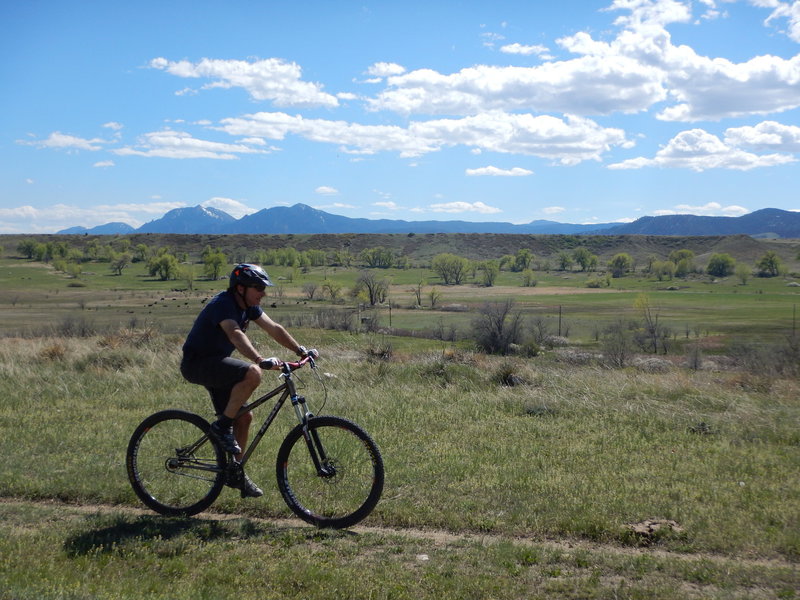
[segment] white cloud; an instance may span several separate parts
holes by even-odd
[[[405,67],[395,63],[381,62],[376,62],[368,68],[366,73],[371,76],[374,77],[382,78],[395,75],[400,75],[406,71]]]
[[[97,151],[102,149],[101,144],[109,143],[107,141],[99,138],[86,139],[56,131],[50,134],[48,138],[44,140],[31,140],[33,141],[18,140],[18,144],[29,145],[41,148]]]
[[[591,120],[569,115],[564,119],[543,115],[539,116],[511,114],[495,111],[461,119],[445,119],[410,122],[407,128],[391,125],[367,125],[318,119],[306,119],[301,116],[264,112],[223,120],[220,129],[234,136],[252,136],[282,140],[286,135],[295,134],[313,141],[340,145],[345,153],[372,154],[385,151],[398,152],[404,157],[414,157],[439,150],[443,147],[460,145],[495,152],[528,154],[543,157],[565,165],[574,165],[586,160],[599,160],[602,154],[615,146],[629,147],[630,143],[620,129],[601,127]]]
[[[116,166],[113,160],[106,160],[102,161],[94,162],[93,167],[99,168],[110,167]]]
[[[788,154],[774,154],[758,155],[738,148],[735,143],[748,137],[748,131],[756,128],[740,128],[729,131],[725,141],[702,129],[694,129],[681,132],[677,135],[664,147],[657,152],[654,158],[640,157],[609,165],[609,169],[619,170],[652,167],[687,168],[697,172],[719,168],[745,171],[756,168],[781,165],[797,161],[794,157]]]
[[[245,89],[253,99],[272,101],[276,106],[335,107],[339,104],[336,96],[323,92],[321,84],[301,81],[302,70],[299,65],[275,58],[254,61],[209,59],[205,58],[196,63],[184,60],[180,61],[169,61],[164,58],[157,58],[150,61],[151,68],[163,70],[177,77],[213,79],[212,83],[204,85],[202,89],[239,87]]]
[[[541,45],[524,45],[517,43],[505,45],[500,48],[500,52],[510,54],[515,54],[528,56],[529,55],[546,55],[549,51],[548,47]]]
[[[542,209],[542,212],[547,215],[552,215],[561,213],[565,212],[566,208],[558,206],[553,206],[551,207],[546,207]]]
[[[115,122],[108,122],[104,124],[103,123],[102,127],[110,129],[114,131],[119,131],[123,129],[123,125],[119,123]]]
[[[345,209],[347,210],[352,209],[356,209],[357,207],[353,205],[349,204],[336,202],[331,204],[323,205],[318,205],[313,207],[320,210],[341,209]]]
[[[614,56],[587,56],[566,61],[555,61],[532,67],[478,65],[466,68],[450,75],[444,75],[430,69],[420,69],[403,75],[391,77],[387,80],[387,89],[374,98],[368,100],[367,107],[373,110],[389,110],[404,114],[415,113],[469,115],[492,110],[512,111],[529,110],[540,112],[554,111],[581,115],[644,111],[652,104],[666,99],[667,91],[663,85],[664,74],[651,66],[618,54]]]
[[[764,22],[768,25],[775,21],[786,19],[787,23],[786,35],[794,41],[800,43],[800,1],[796,0],[792,2],[780,2],[773,0],[771,1],[762,3],[758,2],[754,2],[756,5],[767,6],[775,9]]]
[[[448,74],[429,69],[420,69],[387,78],[387,87],[367,102],[368,108],[405,114],[472,115],[492,110],[554,112],[586,116],[644,112],[659,103],[667,102],[658,115],[661,120],[686,122],[773,113],[800,107],[800,54],[790,58],[765,55],[737,63],[725,58],[703,56],[687,45],[675,45],[666,26],[675,23],[692,22],[691,4],[674,0],[616,0],[609,10],[623,10],[627,13],[614,21],[621,29],[611,41],[598,41],[585,31],[558,39],[556,43],[577,57],[529,67],[476,65]],[[791,18],[800,36],[800,0],[792,4],[780,3],[769,19]],[[507,52],[532,52],[544,48],[511,44],[502,47]],[[713,6],[705,2],[706,17]]]
[[[395,202],[391,201],[382,201],[373,203],[373,206],[376,206],[390,210],[399,210],[400,208]]]
[[[465,173],[468,176],[482,176],[486,175],[491,176],[525,176],[532,175],[533,171],[517,167],[510,169],[502,169],[492,166],[488,166],[486,167],[471,169],[466,169]]]
[[[671,209],[665,209],[654,211],[654,216],[659,216],[685,214],[689,214],[703,216],[740,216],[749,213],[749,209],[736,205],[723,206],[716,202],[710,202],[704,205],[698,206],[683,204],[677,205]]]
[[[208,200],[201,203],[201,206],[215,208],[221,210],[238,219],[246,215],[257,212],[257,209],[249,207],[244,203],[238,200],[224,197],[213,197]]]
[[[735,128],[730,128],[725,131],[725,142],[735,146],[758,150],[770,150],[780,152],[800,152],[800,127],[791,125],[784,125],[774,121],[765,121],[755,126],[747,126]]]
[[[115,154],[122,156],[136,156],[180,159],[205,158],[229,160],[238,158],[237,154],[258,153],[265,153],[264,150],[255,149],[243,144],[229,144],[205,140],[196,139],[187,133],[171,130],[147,133],[140,138],[137,147],[127,147],[111,150]]]
[[[77,225],[92,227],[112,222],[124,222],[134,227],[138,227],[155,216],[160,216],[169,210],[185,206],[185,203],[155,202],[144,204],[104,204],[86,207],[63,204],[57,204],[44,207],[22,206],[7,208],[0,208],[0,233],[51,233]]]
[[[339,191],[337,189],[330,186],[319,186],[314,190],[316,194],[325,195],[338,195]]]
[[[501,209],[489,206],[482,202],[467,203],[469,202],[456,201],[447,203],[438,203],[430,205],[428,210],[435,212],[453,213],[474,212],[482,214],[493,214],[501,212]]]

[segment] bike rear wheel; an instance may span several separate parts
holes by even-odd
[[[278,452],[276,471],[279,489],[287,505],[298,517],[320,528],[345,528],[360,522],[374,509],[382,493],[384,481],[384,465],[378,447],[366,432],[351,421],[337,417],[311,417],[306,426],[298,425],[287,435]]]
[[[127,449],[126,462],[129,479],[134,491],[144,504],[160,514],[171,516],[187,516],[196,514],[208,508],[219,495],[225,482],[227,457],[223,449],[213,440],[207,437],[209,423],[199,415],[179,410],[167,410],[150,415],[134,431]]]

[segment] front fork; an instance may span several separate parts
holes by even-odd
[[[291,397],[292,404],[299,422],[303,427],[303,435],[312,460],[319,476],[328,478],[335,476],[335,468],[329,464],[326,452],[317,432],[316,428],[309,428],[308,423],[310,419],[314,416],[308,408],[304,397],[293,394]]]

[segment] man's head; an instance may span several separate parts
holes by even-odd
[[[252,264],[237,264],[234,268],[230,275],[229,282],[229,290],[233,291],[237,291],[237,286],[241,285],[246,288],[253,287],[262,291],[268,286],[273,286],[267,273],[260,266]]]

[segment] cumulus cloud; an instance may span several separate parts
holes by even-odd
[[[565,212],[566,209],[564,207],[556,206],[552,206],[550,207],[546,207],[542,209],[542,212],[547,215],[552,215],[561,213]]]
[[[160,216],[169,210],[185,206],[183,203],[155,202],[142,204],[131,203],[121,204],[104,204],[86,207],[64,204],[57,204],[41,208],[28,205],[0,209],[0,233],[51,233],[79,223],[86,228],[113,222],[124,222],[134,227],[138,227],[155,216]]]
[[[242,201],[224,197],[213,197],[208,200],[201,203],[201,206],[215,208],[221,210],[238,219],[257,211],[257,209],[249,207]]]
[[[230,144],[198,139],[185,132],[170,130],[147,133],[140,137],[138,144],[134,147],[127,147],[111,150],[116,154],[122,156],[131,156],[154,157],[180,159],[203,158],[230,160],[238,158],[237,154],[260,153],[265,153],[265,150],[256,149],[244,144]]]
[[[532,175],[533,171],[517,167],[510,169],[501,169],[490,165],[485,167],[472,169],[466,169],[465,173],[469,176],[525,176]]]
[[[57,131],[52,133],[45,140],[17,140],[21,144],[34,146],[40,148],[75,150],[80,150],[97,151],[102,149],[102,144],[109,143],[105,140],[97,138],[87,139],[63,133]]]
[[[525,56],[536,54],[540,56],[549,54],[549,50],[546,46],[540,45],[525,45],[517,43],[505,45],[500,48],[501,53],[524,55]]]
[[[223,120],[219,129],[236,136],[252,136],[281,140],[291,133],[313,141],[341,145],[343,152],[372,154],[385,151],[398,152],[405,157],[413,157],[440,150],[444,147],[461,145],[471,148],[506,153],[518,153],[539,156],[564,165],[574,165],[586,160],[599,160],[603,153],[615,146],[630,147],[630,143],[621,129],[602,127],[588,119],[572,116],[561,119],[546,115],[512,114],[495,111],[461,119],[443,119],[411,122],[405,127],[390,125],[367,125],[319,119],[306,119],[301,116],[264,112]]]
[[[115,164],[113,160],[106,160],[102,161],[94,162],[93,167],[100,168],[111,167],[115,166]]]
[[[800,127],[791,125],[784,125],[774,121],[765,121],[755,126],[747,126],[735,128],[730,128],[725,131],[725,140],[727,144],[759,151],[770,150],[780,152],[800,152]]]
[[[800,1],[796,0],[792,2],[782,2],[775,0],[770,0],[762,5],[775,8],[765,21],[768,26],[777,22],[781,22],[785,19],[787,24],[786,35],[794,41],[800,43]]]
[[[493,214],[503,212],[498,208],[489,206],[480,201],[472,203],[460,201],[445,203],[436,203],[429,206],[428,210],[433,212],[452,213],[456,213],[473,212],[483,214]]]
[[[776,154],[758,155],[741,149],[702,129],[694,129],[681,132],[677,135],[652,158],[640,157],[609,165],[610,170],[635,169],[646,167],[658,167],[687,168],[698,172],[718,168],[746,171],[754,168],[780,165],[796,161],[793,156],[786,154]]]
[[[380,78],[402,74],[406,71],[405,67],[395,63],[381,62],[376,62],[367,69],[367,74],[371,76]]]
[[[609,10],[626,12],[614,22],[621,29],[611,41],[600,41],[584,31],[558,39],[557,44],[577,57],[529,67],[476,65],[451,73],[441,73],[431,69],[420,69],[388,77],[386,89],[367,101],[368,108],[405,114],[472,115],[491,110],[556,112],[588,116],[643,112],[662,102],[668,103],[657,116],[662,120],[688,122],[773,113],[800,107],[800,55],[789,58],[765,55],[738,62],[719,57],[702,56],[688,46],[674,44],[667,28],[670,24],[692,22],[691,4],[674,0],[615,0]],[[800,2],[775,8],[771,19],[792,18],[800,31]],[[544,47],[510,44],[502,47],[504,52],[521,53],[544,51]]]
[[[331,195],[338,195],[339,191],[335,188],[330,186],[319,186],[314,190],[317,194],[330,196]]]
[[[677,205],[671,209],[663,209],[654,211],[654,216],[659,216],[685,214],[690,214],[702,216],[740,216],[748,213],[751,211],[743,206],[734,205],[724,206],[716,202],[709,202],[704,205],[696,206],[685,204],[681,204]]]
[[[253,99],[272,102],[277,106],[318,107],[336,107],[339,103],[335,95],[324,92],[321,84],[301,80],[302,70],[299,65],[276,58],[252,61],[211,59],[205,58],[195,63],[185,60],[172,62],[160,56],[150,61],[150,67],[161,70],[178,77],[212,79],[211,83],[204,85],[201,89],[226,88],[238,87],[245,89]]]

